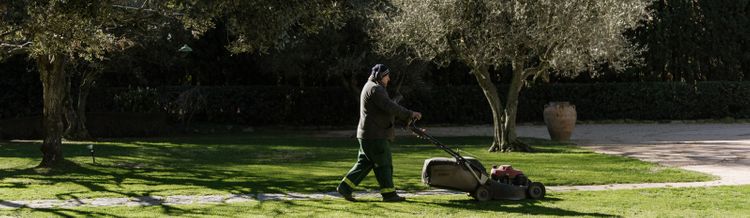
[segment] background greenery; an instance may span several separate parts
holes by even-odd
[[[345,88],[333,87],[254,86],[194,87],[181,86],[177,87],[142,88],[107,88],[93,93],[88,104],[90,132],[96,137],[153,136],[175,132],[176,127],[198,122],[243,126],[263,126],[274,125],[331,127],[351,126],[357,122],[357,102],[349,97]],[[716,81],[691,84],[672,82],[624,83],[582,83],[534,84],[520,93],[524,101],[519,102],[518,121],[523,122],[542,122],[544,105],[552,101],[568,101],[576,105],[578,119],[586,121],[609,120],[648,120],[745,119],[750,118],[750,84],[743,82],[720,82]],[[487,124],[491,122],[491,114],[486,102],[478,86],[446,86],[414,89],[404,93],[406,99],[401,103],[407,107],[425,113],[424,124]],[[0,99],[10,100],[0,110],[0,118],[7,120],[0,121],[0,138],[39,138],[42,132],[39,119],[23,118],[36,116],[41,110],[37,89],[0,92]],[[503,94],[508,89],[501,85],[498,90]]]

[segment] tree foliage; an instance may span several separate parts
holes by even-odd
[[[112,34],[109,30],[117,27],[111,24],[118,19],[117,14],[108,6],[106,1],[49,1],[30,0],[26,1],[9,1],[2,6],[0,25],[1,39],[6,54],[23,50],[31,57],[52,54],[62,54],[70,58],[79,58],[87,60],[100,59],[108,52],[128,47],[132,42],[123,37]]]
[[[403,1],[395,0],[394,5],[398,7],[393,17],[386,13],[378,17],[383,23],[376,31],[376,38],[381,40],[381,48],[385,51],[397,51],[402,45],[412,50],[417,57],[446,62],[453,60],[458,60],[472,64],[486,64],[496,66],[508,65],[514,60],[526,60],[530,66],[544,67],[573,73],[592,68],[600,63],[607,62],[621,69],[630,61],[634,60],[638,49],[628,42],[622,34],[625,30],[636,27],[639,20],[646,18],[648,2],[643,0],[617,1],[575,1],[569,2],[547,1],[458,1],[444,0],[422,1]]]
[[[518,93],[528,77],[548,78],[551,70],[571,76],[583,70],[590,69],[605,62],[618,69],[622,69],[637,57],[638,49],[629,43],[623,34],[624,31],[638,26],[639,21],[647,17],[648,0],[581,0],[564,2],[549,0],[474,0],[470,1],[452,0],[436,0],[420,1],[394,0],[391,10],[374,17],[382,24],[374,31],[374,37],[380,40],[381,50],[387,53],[408,50],[418,58],[446,63],[455,60],[468,64],[482,88],[493,111],[496,132],[495,143],[490,150],[530,150],[527,146],[520,145],[515,136],[515,118]],[[512,65],[513,73],[505,107],[501,103],[494,85],[490,80],[489,68],[505,66]]]
[[[342,5],[339,1],[331,0],[285,1],[256,1],[234,0],[204,1],[200,0],[190,0],[186,1],[165,1],[155,7],[162,9],[172,9],[184,13],[181,19],[187,29],[192,30],[197,36],[215,27],[216,20],[226,22],[231,40],[227,48],[234,53],[253,52],[265,52],[272,48],[285,46],[296,41],[295,39],[302,35],[316,32],[329,25],[341,25]]]

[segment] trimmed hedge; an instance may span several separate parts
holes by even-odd
[[[173,119],[178,121],[192,113],[192,122],[227,123],[249,125],[340,125],[351,124],[352,120],[357,119],[357,105],[343,89],[335,88],[308,88],[252,86],[250,87],[164,87],[154,89],[111,89],[90,98],[96,104],[90,104],[89,111],[113,111],[154,112],[160,110],[169,112]]]
[[[259,126],[272,125],[320,126],[335,125],[356,125],[358,117],[358,103],[344,89],[334,87],[326,88],[272,87],[255,86],[251,87],[208,87],[114,88],[94,91],[89,99],[90,112],[167,112],[172,120],[183,121],[192,114],[192,122],[208,122]],[[524,88],[521,93],[518,109],[518,122],[541,122],[544,105],[551,101],[568,101],[576,105],[579,120],[635,119],[639,120],[710,119],[730,117],[737,118],[750,118],[750,83],[740,82],[702,82],[694,85],[682,83],[612,83],[590,84],[539,84]],[[424,113],[424,123],[443,124],[485,124],[491,122],[491,113],[481,90],[476,86],[454,86],[450,87],[436,87],[408,92],[402,105]],[[24,102],[3,102],[5,106],[0,114],[6,114]],[[508,86],[499,86],[500,94],[503,100]]]
[[[575,105],[579,120],[609,120],[622,119],[645,120],[676,120],[734,118],[750,118],[750,83],[734,82],[703,82],[696,85],[681,83],[612,83],[590,84],[542,84],[524,88],[520,93],[517,118],[518,122],[543,122],[543,110],[546,104],[552,101],[568,101]],[[491,111],[479,87],[470,87],[440,87],[426,92],[417,98],[408,98],[405,104],[425,113],[425,121],[432,123],[451,123],[460,124],[491,123]],[[507,86],[499,86],[500,97],[504,100],[507,93]]]

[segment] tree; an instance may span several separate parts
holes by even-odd
[[[516,112],[519,93],[527,79],[534,78],[547,79],[553,70],[561,75],[572,76],[585,69],[592,69],[597,65],[605,62],[618,69],[623,69],[630,61],[635,60],[639,51],[622,36],[625,30],[636,27],[647,15],[648,0],[587,0],[565,1],[541,0],[427,0],[423,1],[393,0],[392,6],[372,17],[381,24],[373,31],[373,37],[379,40],[381,52],[391,53],[404,50],[410,51],[415,57],[444,64],[454,60],[462,62],[471,68],[471,72],[482,89],[492,111],[495,131],[494,138],[490,151],[531,151],[530,147],[518,140],[515,131]],[[509,89],[503,105],[495,85],[491,79],[490,70],[508,65],[513,68]]]
[[[43,158],[38,167],[53,167],[64,160],[62,149],[63,122],[65,103],[67,77],[65,68],[68,62],[82,60],[91,62],[104,59],[109,54],[133,46],[133,31],[140,23],[145,23],[146,30],[158,30],[161,18],[178,18],[186,28],[198,36],[212,27],[217,19],[223,19],[231,25],[229,29],[233,37],[227,49],[234,52],[264,51],[272,47],[279,47],[294,41],[294,36],[317,31],[324,25],[335,23],[338,9],[337,1],[318,0],[289,2],[285,1],[187,1],[165,0],[160,1],[116,0],[87,1],[81,0],[24,0],[0,2],[0,60],[11,55],[23,54],[36,61],[43,86],[43,115],[45,135],[41,150]]]
[[[106,53],[127,48],[131,43],[127,38],[116,36],[109,31],[111,23],[118,19],[106,1],[93,1],[30,0],[26,1],[14,1],[0,5],[0,40],[2,40],[2,55],[24,54],[36,61],[43,87],[43,118],[45,134],[41,150],[43,158],[38,167],[53,167],[63,160],[61,140],[63,132],[63,117],[66,81],[65,68],[67,62],[71,60],[90,60],[101,59]]]

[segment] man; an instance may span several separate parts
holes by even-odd
[[[361,92],[360,105],[360,117],[357,132],[357,136],[360,147],[357,161],[336,189],[347,201],[356,201],[352,194],[354,188],[373,170],[380,187],[380,191],[384,201],[389,202],[405,201],[404,197],[397,195],[393,182],[393,176],[392,158],[389,144],[395,138],[394,129],[395,117],[401,120],[414,119],[421,119],[421,113],[409,110],[393,102],[388,95],[386,88],[390,80],[390,70],[383,64],[377,64],[372,69],[371,74]]]

